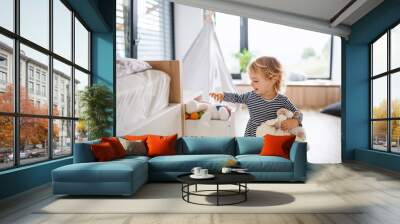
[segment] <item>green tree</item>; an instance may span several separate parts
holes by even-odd
[[[235,58],[238,59],[240,67],[240,72],[242,73],[246,72],[248,64],[249,64],[251,60],[254,56],[251,52],[244,48],[239,52],[238,52],[235,54],[234,55]]]
[[[303,58],[301,59],[306,59],[311,58],[316,56],[315,50],[313,48],[309,47],[304,49],[301,57]]]
[[[109,132],[107,130],[112,126],[113,104],[113,97],[112,93],[109,88],[104,85],[100,84],[96,84],[85,88],[80,94],[80,107],[83,109],[81,118],[83,119],[88,128],[89,135],[89,139],[96,139],[102,137],[109,136]]]

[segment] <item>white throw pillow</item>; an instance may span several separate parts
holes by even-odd
[[[116,64],[116,68],[117,78],[120,77],[127,76],[125,75],[130,75],[141,72],[145,71],[152,68],[147,62],[140,60],[131,58],[127,58],[117,57]]]

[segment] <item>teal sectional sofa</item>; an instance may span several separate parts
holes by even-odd
[[[96,162],[89,145],[99,142],[95,141],[75,144],[74,163],[52,170],[52,185],[54,194],[83,195],[132,195],[142,186],[149,181],[155,182],[168,181],[175,181],[178,175],[189,172],[194,167],[199,166],[208,169],[212,172],[217,172],[231,159],[237,160],[238,164],[243,168],[247,168],[250,173],[254,175],[259,182],[274,182],[278,181],[293,182],[304,182],[306,178],[307,161],[306,156],[306,143],[294,142],[290,152],[290,159],[273,156],[258,156],[263,145],[263,138],[251,137],[239,137],[235,138],[225,137],[182,137],[177,140],[177,155],[151,157],[141,156],[128,156],[121,159],[105,162]]]

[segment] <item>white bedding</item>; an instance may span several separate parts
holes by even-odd
[[[130,75],[117,78],[117,100],[116,104],[117,112],[117,136],[129,134],[149,117],[161,111],[162,109],[167,107],[169,102],[170,80],[171,78],[164,72],[157,70],[146,70],[146,71]]]

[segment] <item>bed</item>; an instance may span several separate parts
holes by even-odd
[[[153,68],[142,72],[117,78],[117,100],[116,104],[117,112],[117,135],[120,136],[131,134],[139,135],[142,134],[149,134],[168,135],[175,134],[182,135],[182,107],[179,61],[147,61]]]

